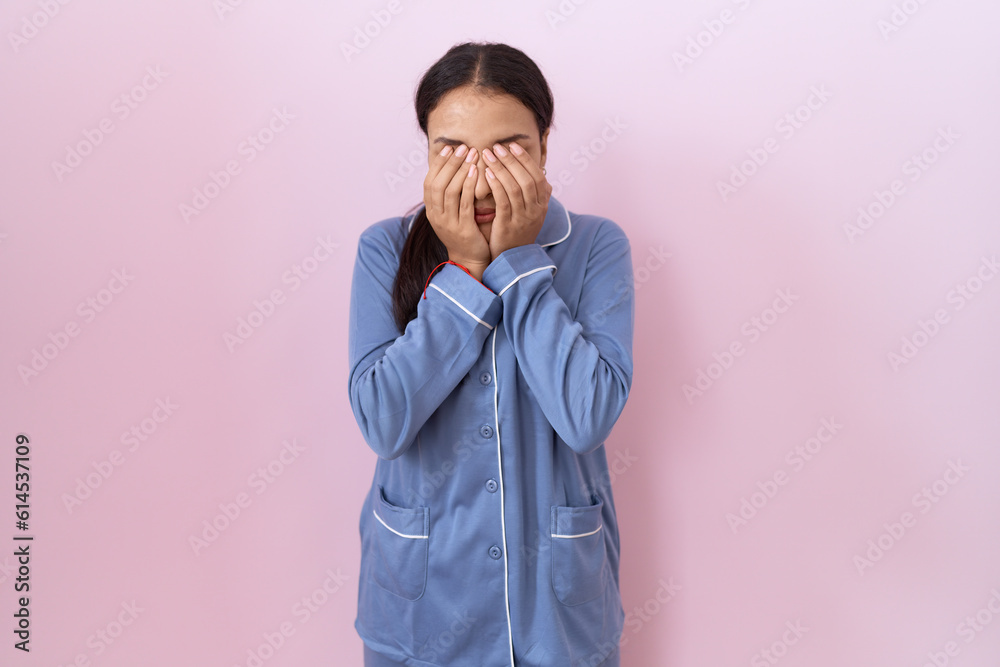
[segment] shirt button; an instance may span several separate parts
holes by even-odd
[[[488,372],[482,372],[479,378],[482,385],[488,385],[491,380],[491,374]]]
[[[489,555],[494,559],[500,559],[502,555],[502,550],[497,546],[495,545],[490,547],[489,551]]]
[[[488,425],[482,425],[480,429],[480,433],[483,437],[488,439],[492,436],[493,432],[493,428]]]
[[[491,479],[487,480],[485,484],[486,489],[491,493],[497,492],[498,486],[496,480],[491,478]]]

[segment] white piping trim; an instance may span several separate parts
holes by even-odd
[[[373,508],[373,513],[377,520],[384,526],[395,534],[405,538],[416,539],[426,539],[429,537],[425,535],[411,535],[402,533],[394,529],[389,526],[384,521],[377,513]]]
[[[553,264],[541,267],[540,267],[521,274],[516,277],[496,295],[500,296],[501,295],[523,277],[527,276],[533,273],[547,269],[556,269],[557,267]]]
[[[603,524],[593,531],[587,533],[571,535],[553,534],[552,533],[551,537],[556,538],[576,538],[588,536],[592,535],[600,531],[603,526]]]
[[[544,244],[540,244],[543,248],[560,242],[568,238],[571,232],[571,221],[569,211],[564,205],[564,212],[566,213],[567,225],[567,232],[562,238],[552,242]]]
[[[493,326],[484,321],[470,311],[463,305],[437,285],[431,283],[430,286],[436,289],[457,305],[479,323],[492,330]]]
[[[508,573],[507,546],[505,529],[504,506],[504,488],[500,439],[500,432],[498,418],[498,386],[496,364],[496,334],[494,330],[492,346],[494,387],[495,431],[497,438],[497,444],[499,479],[501,507],[501,526],[503,546],[504,570],[504,585],[508,630],[510,658],[511,667],[515,667],[513,650],[512,629],[510,614],[510,606],[508,584]]]

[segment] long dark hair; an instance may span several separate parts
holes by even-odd
[[[467,42],[453,46],[425,72],[416,90],[414,103],[419,126],[426,137],[429,114],[438,104],[443,96],[454,89],[466,86],[490,95],[507,94],[517,99],[528,109],[534,113],[541,138],[552,124],[553,112],[553,98],[546,80],[537,65],[524,52],[503,43],[481,42]],[[401,333],[417,314],[418,304],[430,272],[439,264],[448,260],[447,249],[437,236],[428,220],[425,209],[421,209],[415,220],[402,248],[399,265],[392,292],[394,316]],[[422,202],[409,211],[420,207]]]

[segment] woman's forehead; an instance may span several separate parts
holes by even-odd
[[[451,130],[461,129],[471,132],[488,128],[499,137],[525,131],[524,126],[533,123],[533,116],[529,110],[515,98],[509,95],[489,96],[471,92],[466,89],[458,89],[445,95],[428,117],[428,125],[436,127],[441,133]]]

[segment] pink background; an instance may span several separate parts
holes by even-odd
[[[1000,294],[997,200],[1000,101],[997,3],[904,1],[522,2],[505,3],[245,1],[220,14],[210,0],[162,2],[11,0],[2,6],[0,232],[2,510],[0,660],[3,665],[251,665],[254,652],[269,666],[360,665],[362,645],[354,630],[360,545],[357,516],[376,461],[354,422],[347,395],[347,311],[358,234],[375,221],[401,214],[421,200],[427,153],[411,104],[419,76],[454,43],[471,39],[507,41],[535,59],[553,87],[556,113],[546,166],[557,196],[571,211],[608,216],[627,230],[636,268],[635,373],[629,402],[607,444],[622,532],[623,665],[990,666],[1000,664],[1000,459],[998,451]],[[21,432],[31,438],[31,653],[14,651],[14,439]],[[266,312],[238,345],[226,344],[257,303]],[[190,543],[213,521],[223,528],[198,548]],[[86,155],[58,174],[73,146]],[[186,220],[197,191],[211,196]],[[346,57],[341,48],[357,38],[363,47]],[[873,211],[871,222],[857,223],[859,206]],[[703,392],[687,398],[701,371]]]

